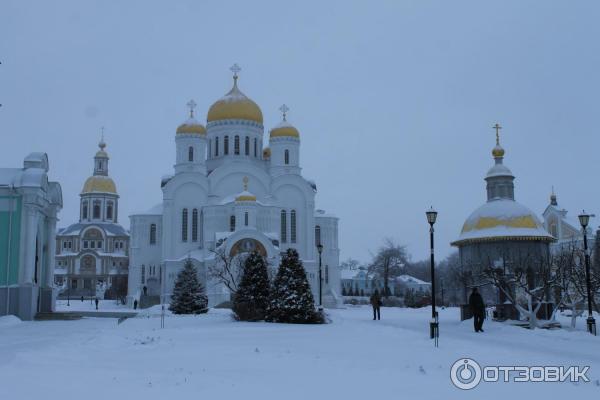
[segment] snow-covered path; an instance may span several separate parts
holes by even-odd
[[[473,334],[471,321],[458,322],[458,309],[441,310],[440,347],[436,349],[428,336],[429,309],[382,309],[382,321],[371,321],[370,308],[361,307],[329,312],[334,323],[321,326],[234,322],[228,310],[211,310],[208,314],[195,317],[167,316],[165,329],[160,329],[160,319],[151,311],[118,325],[114,319],[89,318],[76,321],[24,322],[0,327],[0,390],[16,399],[48,398],[55,399],[102,399],[118,397],[156,399],[183,397],[232,399],[242,397],[248,399],[370,399],[385,396],[431,398],[469,398],[504,399],[508,396],[529,396],[534,394],[550,399],[576,395],[598,397],[600,389],[600,340],[582,332],[529,330],[486,321],[484,334]],[[463,357],[470,357],[485,365],[591,365],[589,384],[556,383],[482,383],[473,391],[461,391],[452,386],[448,375],[452,362]]]

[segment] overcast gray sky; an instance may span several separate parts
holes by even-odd
[[[203,120],[210,105],[231,88],[230,66],[236,61],[242,68],[239,87],[262,107],[266,131],[280,120],[278,108],[284,102],[290,106],[289,120],[300,130],[303,175],[318,182],[317,206],[339,215],[342,258],[353,257],[365,262],[386,236],[406,245],[415,260],[428,255],[428,228],[424,213],[431,204],[439,210],[437,227],[438,258],[448,254],[466,216],[485,200],[484,175],[493,162],[490,152],[494,144],[493,123],[500,122],[506,163],[516,175],[516,199],[541,214],[554,184],[560,203],[574,213],[583,209],[600,213],[598,176],[600,64],[600,3],[592,1],[294,1],[46,1],[0,0],[0,167],[17,166],[30,151],[46,151],[50,159],[50,176],[61,183],[65,202],[59,227],[77,221],[80,189],[92,170],[92,161],[103,125],[111,158],[110,171],[120,194],[120,222],[129,227],[129,213],[150,208],[161,200],[160,177],[172,171],[175,128],[186,118],[186,102],[193,97]]]

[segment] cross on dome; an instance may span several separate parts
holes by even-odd
[[[230,69],[233,73],[234,82],[235,80],[236,82],[238,78],[238,74],[241,70],[241,67],[236,63],[234,63],[230,68]]]
[[[243,179],[244,191],[247,191],[248,189],[248,185],[249,179],[246,175]]]
[[[492,127],[496,130],[496,144],[498,145],[500,144],[499,139],[499,130],[503,128],[497,123]]]
[[[190,110],[190,118],[193,118],[194,116],[194,109],[196,108],[197,104],[193,99],[186,104]]]
[[[286,121],[286,117],[288,110],[289,112],[289,107],[285,104],[283,104],[279,109],[282,113],[283,120]]]

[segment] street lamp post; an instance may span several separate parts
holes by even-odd
[[[591,288],[590,269],[590,257],[588,252],[587,235],[587,228],[589,221],[590,215],[585,213],[584,210],[581,215],[578,216],[581,225],[583,229],[585,267],[586,275],[586,282],[587,292],[588,308],[587,329],[591,334],[596,335],[596,325],[594,317],[593,319],[592,298]]]
[[[432,309],[432,319],[430,323],[430,338],[435,339],[436,347],[439,335],[439,331],[438,316],[436,309],[436,301],[434,259],[434,225],[436,221],[437,216],[437,212],[432,208],[426,212],[427,220],[430,226],[430,249],[431,253],[430,258],[431,280],[431,287]]]
[[[323,246],[320,242],[317,244],[317,248],[319,256],[319,269],[318,273],[319,285],[319,309],[322,309],[322,256]]]

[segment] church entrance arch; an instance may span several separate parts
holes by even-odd
[[[263,257],[267,258],[267,252],[263,244],[259,241],[255,239],[251,238],[245,238],[236,242],[232,247],[230,252],[230,256],[234,257],[243,253],[248,253],[256,251]]]

